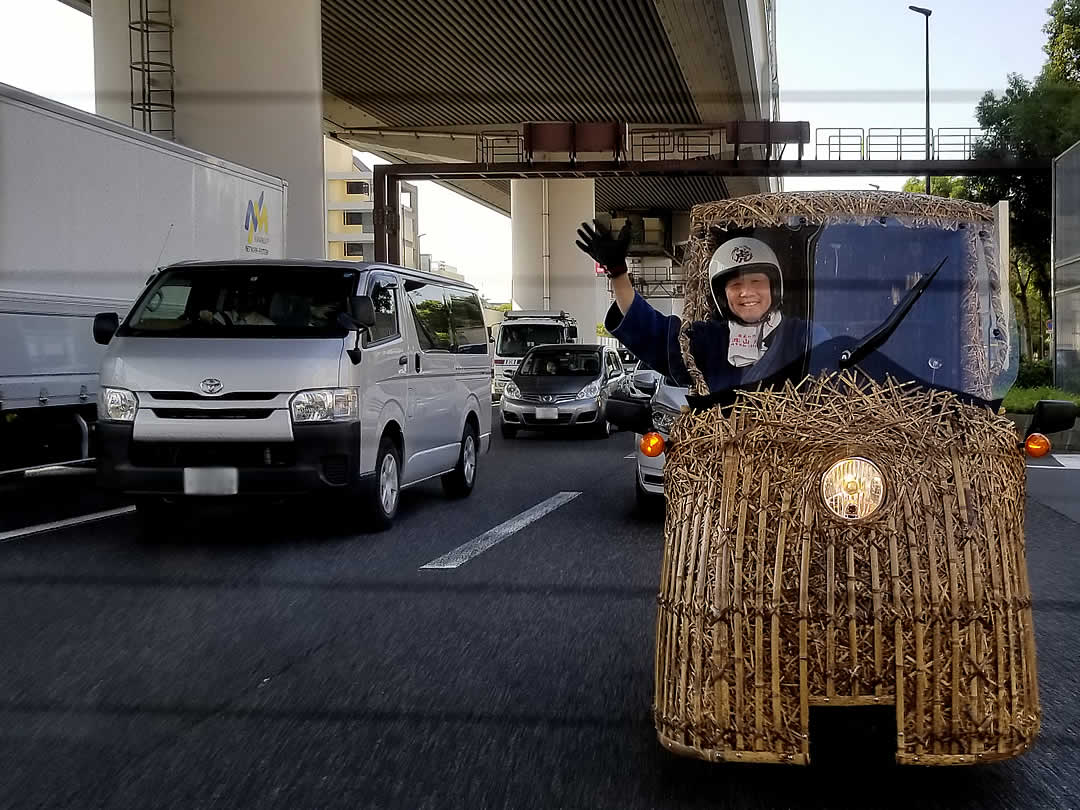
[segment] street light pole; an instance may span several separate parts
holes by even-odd
[[[929,20],[932,10],[912,5],[908,9],[924,16],[925,20],[925,120],[926,138],[925,151],[926,159],[929,163],[931,157],[930,101],[930,73],[929,50]],[[927,172],[925,190],[927,194],[931,194],[931,176]]]

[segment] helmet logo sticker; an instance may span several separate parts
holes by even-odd
[[[749,246],[743,245],[738,245],[733,248],[731,254],[731,261],[737,264],[744,264],[751,261],[753,258],[753,253]]]

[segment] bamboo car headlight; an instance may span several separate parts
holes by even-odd
[[[839,460],[832,464],[822,477],[821,491],[823,500],[828,509],[837,517],[847,520],[858,520],[872,515],[881,507],[885,497],[885,479],[876,465],[867,459],[859,457],[847,457]]]

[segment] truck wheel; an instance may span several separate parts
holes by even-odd
[[[371,514],[371,524],[377,530],[385,530],[391,526],[396,516],[400,499],[400,483],[401,471],[400,454],[390,437],[383,437],[380,443],[376,459],[374,485],[370,488],[369,503]]]
[[[452,497],[467,497],[471,492],[475,484],[479,451],[478,439],[475,428],[469,422],[465,427],[462,438],[458,463],[453,471],[445,475],[441,479],[444,491],[448,495]]]
[[[504,439],[514,439],[518,433],[518,428],[503,422],[501,425],[501,434]]]

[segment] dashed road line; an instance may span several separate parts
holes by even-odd
[[[128,506],[80,516],[63,520],[40,524],[0,533],[0,543],[7,543],[19,539],[60,529],[104,520],[134,512],[135,506]]]
[[[455,569],[536,521],[581,495],[580,491],[563,491],[522,512],[442,556],[422,566],[421,569]]]

